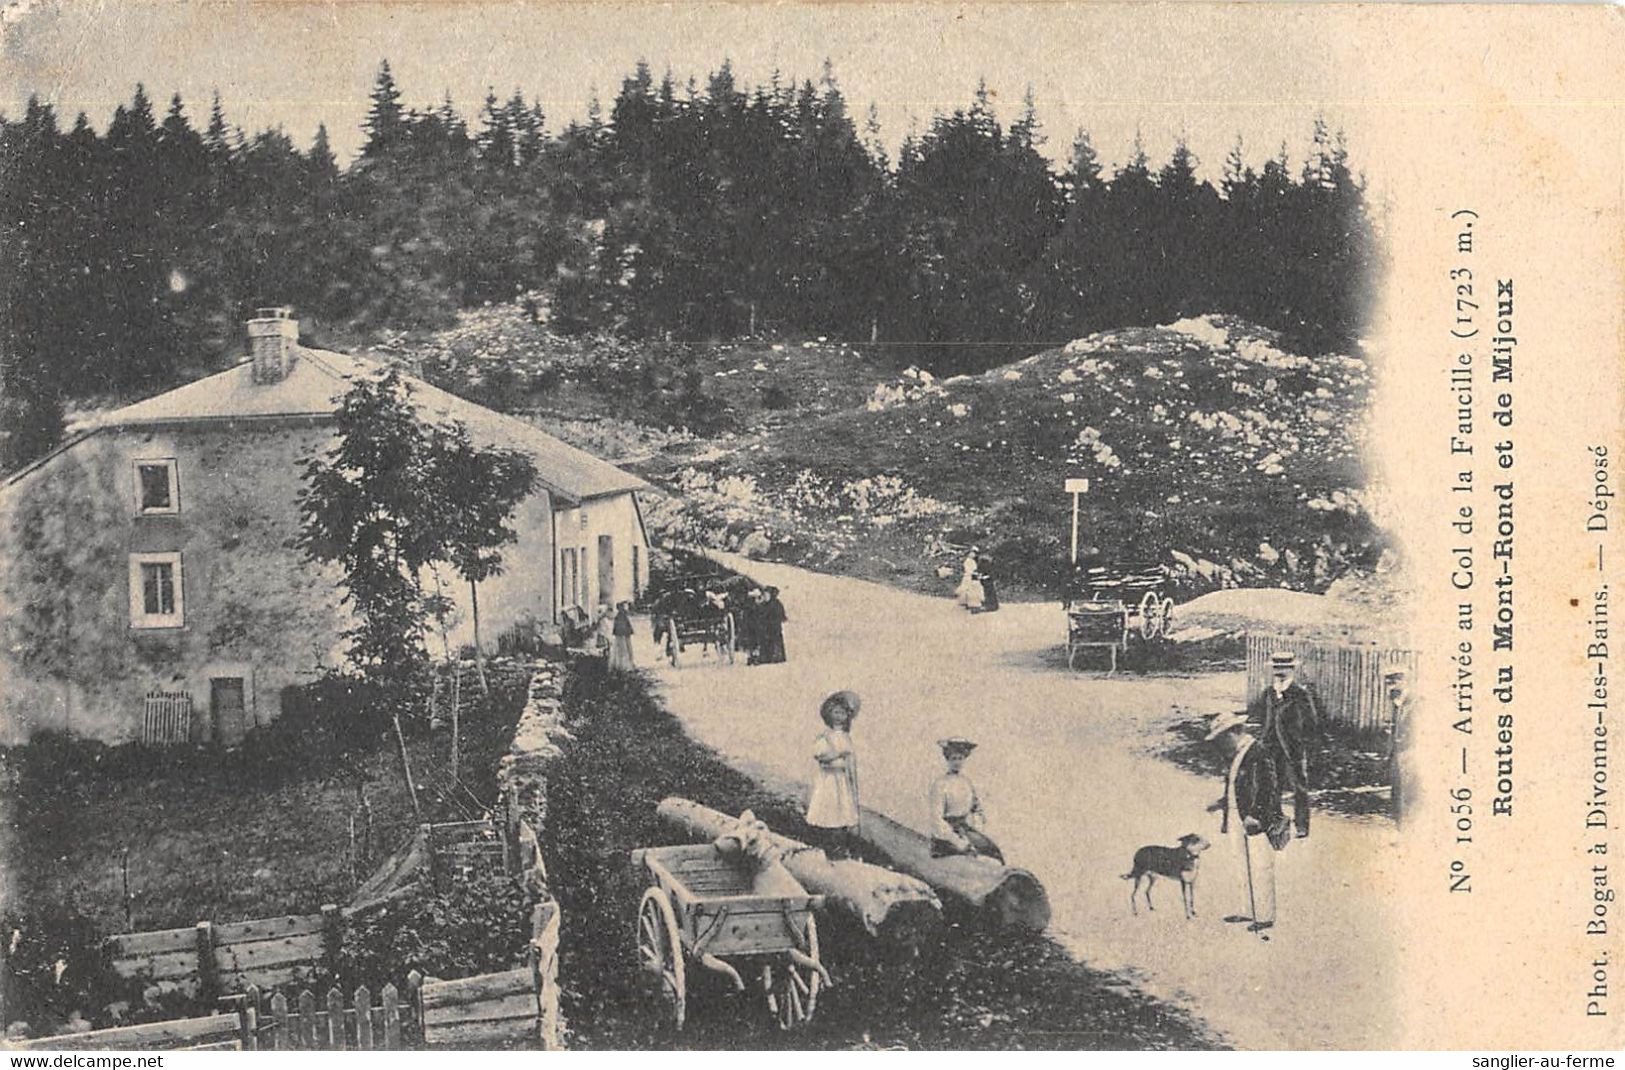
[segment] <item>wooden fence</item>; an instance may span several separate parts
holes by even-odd
[[[214,1015],[31,1039],[11,1042],[14,1047],[35,1050],[237,1050],[241,1047],[240,1017],[236,1014]]]
[[[1368,645],[1329,642],[1267,633],[1247,634],[1247,698],[1249,702],[1270,685],[1272,652],[1292,652],[1298,659],[1297,678],[1314,696],[1318,710],[1325,719],[1366,735],[1376,735],[1391,728],[1392,709],[1387,697],[1383,676],[1390,668],[1405,668],[1414,690],[1418,659],[1415,651]]]
[[[322,1000],[307,988],[290,1001],[284,992],[276,991],[268,997],[253,985],[237,1000],[241,1047],[245,1050],[401,1050],[417,1047],[421,1021],[417,1007],[421,976],[414,970],[408,977],[404,995],[391,983],[380,989],[376,1006],[370,989],[364,985],[356,989],[347,1008],[344,994],[336,987],[330,988]]]
[[[217,925],[202,920],[192,927],[117,935],[109,938],[112,970],[122,978],[144,977],[155,982],[169,982],[188,994],[209,998],[258,986],[264,988],[302,981],[323,965],[333,966],[343,937],[344,916],[336,905],[327,905],[317,914],[284,916]]]
[[[142,737],[142,743],[153,745],[185,744],[191,741],[192,699],[190,694],[185,692],[164,692],[153,690],[145,696]]]

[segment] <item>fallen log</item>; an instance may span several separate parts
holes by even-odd
[[[1049,924],[1051,911],[1045,890],[1034,874],[1021,868],[1010,867],[986,857],[960,855],[937,858],[932,856],[930,838],[866,807],[862,810],[861,839],[886,854],[898,868],[923,880],[933,888],[990,916],[999,926],[1041,931]]]
[[[931,887],[921,880],[882,867],[851,860],[831,861],[822,850],[769,831],[764,837],[787,869],[812,894],[825,896],[828,903],[857,918],[869,934],[889,943],[916,946],[942,926],[940,901]],[[657,814],[695,840],[712,841],[737,828],[739,819],[683,798],[670,796],[658,805]]]

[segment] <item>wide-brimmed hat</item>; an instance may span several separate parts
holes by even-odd
[[[826,725],[832,725],[832,716],[837,709],[845,709],[848,713],[848,721],[855,719],[861,708],[861,699],[855,692],[848,690],[843,690],[832,693],[821,703],[819,715]]]
[[[1401,667],[1394,667],[1386,670],[1383,674],[1383,678],[1385,682],[1404,681],[1407,677],[1407,670]]]
[[[1295,670],[1297,666],[1297,655],[1289,651],[1277,651],[1270,655],[1272,673],[1289,672]]]
[[[1234,712],[1223,712],[1217,714],[1210,720],[1205,740],[1212,741],[1233,728],[1245,726],[1247,722],[1245,715]]]
[[[975,742],[962,736],[953,736],[936,741],[945,758],[962,757],[968,756],[979,745]]]

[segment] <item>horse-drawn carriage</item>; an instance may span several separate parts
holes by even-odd
[[[674,667],[678,666],[684,652],[697,645],[703,653],[714,649],[719,660],[734,664],[742,596],[737,583],[720,576],[681,577],[652,607],[653,637]]]
[[[1110,651],[1110,672],[1115,672],[1119,655],[1126,652],[1131,642],[1150,642],[1170,631],[1175,602],[1166,594],[1169,580],[1164,568],[1153,563],[1114,567],[1094,563],[1076,566],[1063,597],[1068,620],[1066,643],[1069,669],[1073,667],[1080,650],[1103,648]]]

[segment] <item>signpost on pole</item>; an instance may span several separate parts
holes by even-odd
[[[1078,555],[1078,538],[1079,496],[1089,490],[1089,480],[1085,478],[1067,478],[1065,482],[1065,490],[1072,495],[1071,557],[1072,564],[1076,566]]]

